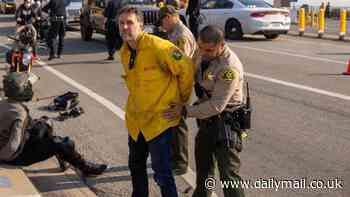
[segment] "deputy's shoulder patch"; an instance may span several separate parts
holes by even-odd
[[[176,40],[176,44],[178,47],[182,47],[185,43],[186,41],[184,37],[180,37]]]
[[[225,81],[229,81],[234,80],[236,76],[235,76],[236,74],[233,69],[225,69],[222,73],[220,77],[220,79],[224,80]]]
[[[182,56],[183,56],[182,52],[178,49],[177,48],[173,48],[172,53],[172,57],[176,60],[181,60]]]

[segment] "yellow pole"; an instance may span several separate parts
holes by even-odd
[[[325,26],[325,13],[324,9],[320,9],[319,14],[319,26],[318,37],[321,38],[323,37]]]
[[[311,26],[311,16],[310,12],[308,13],[306,13],[306,19],[305,20],[306,26]]]
[[[303,8],[302,7],[299,11],[299,36],[303,36],[305,29],[305,9]]]
[[[340,31],[339,38],[340,40],[344,40],[344,39],[346,32],[346,24],[347,26],[346,20],[347,16],[347,12],[344,8],[342,11],[341,9],[340,18]]]

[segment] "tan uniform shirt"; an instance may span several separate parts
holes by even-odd
[[[211,99],[206,96],[200,100],[198,105],[186,106],[187,114],[188,117],[193,117],[203,119],[216,115],[220,113],[229,105],[231,110],[237,109],[243,102],[243,67],[240,61],[234,52],[232,52],[226,45],[223,53],[218,57],[210,62],[208,68],[202,72],[200,64],[202,62],[200,57],[194,59],[197,68],[195,80],[211,95]]]
[[[182,50],[183,53],[189,57],[192,57],[197,47],[196,41],[193,35],[189,29],[179,20],[179,21],[172,32],[169,32],[168,36],[169,40]]]

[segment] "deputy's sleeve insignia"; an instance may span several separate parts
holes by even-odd
[[[178,38],[176,41],[176,45],[181,48],[182,47],[185,45],[185,39],[182,37]]]
[[[220,78],[225,81],[230,81],[235,79],[235,73],[232,69],[228,69],[226,70],[221,74]]]
[[[172,52],[172,57],[176,60],[181,60],[182,56],[183,56],[181,51],[179,49],[175,48],[174,48]]]

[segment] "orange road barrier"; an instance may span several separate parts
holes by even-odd
[[[350,75],[350,61],[349,59],[347,67],[347,71],[342,74],[344,75]]]

